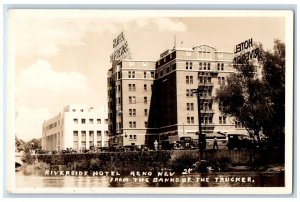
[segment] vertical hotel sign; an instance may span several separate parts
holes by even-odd
[[[233,60],[233,63],[236,64],[242,64],[247,61],[254,59],[258,59],[259,55],[259,49],[258,47],[254,45],[253,40],[252,38],[249,39],[244,41],[236,45],[235,48],[234,52],[235,56]]]
[[[129,58],[127,59],[131,58],[130,50],[129,49],[127,40],[125,39],[124,32],[121,32],[113,41],[113,52],[110,57],[110,62],[112,63],[117,62],[122,59]]]

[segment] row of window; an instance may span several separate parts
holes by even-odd
[[[80,109],[80,112],[84,112],[84,109]],[[76,112],[76,109],[72,109],[73,112]]]
[[[136,140],[137,136],[135,135],[129,135],[129,139],[132,140]]]
[[[134,71],[128,71],[128,78],[136,78],[136,72]],[[155,77],[155,73],[154,71],[150,71],[150,78],[154,79]],[[119,72],[117,74],[117,79],[121,79],[122,78],[122,74],[123,73]],[[143,73],[143,77],[146,78],[147,78],[147,71],[144,71]]]
[[[94,123],[94,119],[85,119],[83,119],[85,118],[81,119],[81,124],[86,124],[86,121],[88,120],[89,122],[89,124],[93,124]],[[74,118],[73,121],[74,124],[78,124],[78,123],[80,119]],[[97,123],[97,124],[101,124],[101,119],[96,119]],[[108,123],[108,119],[105,119],[105,124],[107,124]]]
[[[130,121],[129,124],[129,128],[136,128],[136,124],[137,126],[136,121]],[[148,122],[144,122],[144,125],[146,129],[148,126]]]
[[[129,116],[132,117],[136,117],[136,109],[129,109]],[[144,116],[147,116],[148,114],[148,109],[144,109]]]
[[[201,123],[204,124],[212,124],[213,122],[213,117],[211,116],[204,116],[206,117],[201,117]],[[187,116],[187,124],[195,124],[195,118],[192,116]],[[219,124],[226,124],[226,116],[219,116]],[[136,128],[137,126],[137,125],[136,121],[129,121],[129,128]],[[238,128],[243,128],[243,125],[239,122],[236,121],[235,123],[235,127]],[[86,134],[83,130],[81,134],[83,138],[84,136],[85,138]],[[74,131],[74,136],[78,136],[78,131]],[[101,131],[97,131],[97,136],[101,136]],[[148,126],[148,122],[144,122],[146,129]],[[119,124],[119,128],[121,128],[122,124],[120,122]],[[93,137],[93,133],[89,135],[91,136],[89,137]]]
[[[220,85],[224,85],[225,83],[225,77],[218,77],[218,84]]]
[[[213,122],[213,117],[211,116],[207,117],[207,116],[205,117],[201,117],[201,123],[204,124],[212,124]],[[220,116],[219,119],[219,124],[226,124],[226,116]],[[192,116],[188,116],[187,119],[187,124],[194,124],[194,117]]]
[[[199,70],[211,70],[211,63],[209,63],[203,62],[205,63],[199,62]],[[224,63],[217,63],[217,70],[225,71],[224,70]],[[193,63],[191,62],[186,62],[186,69],[193,69]]]
[[[79,149],[78,141],[73,141],[73,148],[77,150],[78,149]],[[86,148],[86,141],[81,141],[81,148],[84,149]],[[103,142],[99,141],[96,141],[96,144],[97,147],[101,147],[102,146],[101,143]],[[89,141],[89,146],[96,146],[94,144],[95,144],[95,142],[93,141]]]
[[[90,137],[94,136],[94,131],[85,131],[81,131],[81,136],[86,136],[87,132],[88,132],[88,133]],[[80,131],[73,131],[73,135],[74,137],[78,136],[79,132]],[[97,136],[101,136],[102,135],[102,131],[96,131]],[[108,131],[104,131],[104,132],[107,136],[108,132]]]
[[[205,110],[212,110],[212,102],[205,102],[200,104],[200,109]],[[187,111],[193,111],[194,109],[194,103],[186,103],[186,107]],[[220,110],[220,107],[219,108]]]
[[[128,84],[128,90],[131,91],[136,91],[136,84]],[[144,88],[143,86],[144,91],[147,91],[148,90],[147,85],[148,84],[144,84]],[[121,91],[120,86],[119,84],[118,86],[118,91],[120,92]],[[153,85],[151,85],[151,90],[153,87]]]
[[[136,104],[136,96],[129,96],[129,104]],[[148,103],[148,99],[145,95],[144,100],[144,104],[147,104]]]

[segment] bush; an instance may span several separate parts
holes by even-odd
[[[175,156],[170,162],[170,168],[175,172],[183,172],[185,168],[186,169],[193,168],[193,165],[197,162],[199,157],[195,155],[192,155],[188,153],[183,153],[183,154],[177,157]]]

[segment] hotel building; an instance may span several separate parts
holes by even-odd
[[[114,65],[108,72],[108,124],[110,140],[110,145],[143,145],[149,136],[155,135],[152,130],[150,132],[148,126],[152,94],[153,83],[155,78],[155,61],[146,61],[126,60],[124,59]]]
[[[108,146],[108,138],[107,111],[81,105],[70,105],[65,107],[62,111],[52,118],[44,121],[43,125],[42,134],[42,148],[49,151],[56,150],[63,150],[69,148],[76,150],[90,149],[91,146],[101,147]]]
[[[227,76],[234,72],[233,63],[233,52],[218,51],[214,48],[206,45],[200,45],[189,49],[181,48],[175,48],[166,51],[160,55],[160,59],[156,62],[127,60],[121,60],[112,66],[108,73],[109,135],[111,145],[142,145],[146,144],[152,146],[154,140],[177,140],[183,136],[189,136],[195,139],[199,139],[195,132],[199,132],[198,116],[197,95],[192,92],[200,86],[202,87],[200,102],[202,132],[208,134],[213,134],[219,132],[223,132],[240,130],[242,134],[246,132],[244,128],[241,128],[241,124],[235,122],[234,117],[227,117],[221,114],[220,107],[213,99],[216,94],[216,90],[225,84]]]

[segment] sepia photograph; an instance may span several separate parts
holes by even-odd
[[[292,194],[293,142],[293,18],[293,11],[289,10],[118,10],[84,9],[9,9],[7,16],[7,143],[7,191],[14,194],[27,193],[55,193],[190,194]]]

